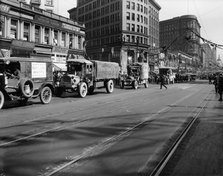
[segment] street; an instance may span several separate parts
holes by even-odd
[[[198,112],[202,104],[208,97],[210,93],[214,90],[214,86],[207,83],[207,81],[199,81],[188,83],[180,83],[167,85],[168,89],[160,89],[158,84],[150,84],[148,89],[143,86],[136,90],[128,88],[122,89],[116,88],[113,94],[107,94],[104,89],[97,89],[93,95],[89,95],[84,98],[80,98],[76,95],[66,96],[62,98],[54,97],[51,103],[47,105],[40,104],[38,100],[30,100],[27,106],[18,107],[16,104],[8,107],[0,111],[0,176],[62,175],[66,176],[71,175],[83,176],[88,175],[106,176],[113,175],[126,175],[131,176],[145,173],[152,169],[152,165],[160,156],[163,150],[167,148],[170,140],[182,127],[186,122]]]

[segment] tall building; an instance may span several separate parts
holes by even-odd
[[[119,63],[125,71],[127,64],[141,60],[146,61],[150,54],[152,48],[159,47],[159,10],[162,8],[153,0],[83,0],[77,0],[77,7],[69,10],[70,18],[77,20],[80,22],[84,22],[86,27],[86,47],[88,55],[93,59],[110,61]]]
[[[170,19],[162,21],[160,21],[160,46],[168,48],[168,50],[173,51],[181,51],[189,55],[193,58],[193,64],[196,65],[201,64],[201,50],[200,39],[196,34],[200,35],[200,29],[201,27],[195,15],[185,15],[183,16],[177,17]]]
[[[217,64],[216,52],[216,48],[214,47],[212,48],[210,44],[206,43],[203,43],[201,46],[203,50],[203,67],[207,69],[210,69]]]
[[[39,55],[43,55],[51,57],[55,64],[58,68],[65,69],[66,63],[66,59],[68,56],[77,58],[82,56],[84,53],[84,49],[83,45],[85,40],[85,26],[72,20],[50,12],[46,11],[35,6],[30,5],[22,2],[9,0],[0,0],[0,52],[4,51],[8,51],[8,56],[27,57],[33,55],[37,56]]]

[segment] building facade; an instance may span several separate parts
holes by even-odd
[[[169,50],[170,51],[180,51],[189,55],[193,58],[192,65],[194,65],[194,67],[200,67],[201,63],[201,51],[200,38],[197,36],[200,35],[200,29],[201,27],[195,15],[185,15],[183,16],[177,17],[170,19],[162,21],[160,21],[160,46]]]
[[[22,2],[5,0],[0,0],[0,8],[1,12],[0,17],[0,49],[5,51],[9,51],[9,56],[17,56],[28,57],[33,54],[38,55],[47,55],[51,57],[56,64],[64,69],[67,56],[74,57],[78,57],[84,54],[84,49],[83,45],[85,38],[85,26],[67,18],[58,15],[44,10],[34,6],[32,6]]]
[[[81,22],[84,22],[86,27],[86,47],[88,55],[93,59],[102,60],[120,63],[123,69],[126,70],[127,65],[133,62],[140,61],[147,61],[152,48],[159,47],[159,10],[162,8],[153,0],[84,0],[77,0],[77,7],[69,10],[70,18],[75,19]]]
[[[202,59],[203,63],[203,68],[206,70],[213,70],[217,64],[216,53],[216,49],[214,46],[213,48],[209,45],[211,44],[206,43],[203,43],[201,46],[203,51],[203,55]]]

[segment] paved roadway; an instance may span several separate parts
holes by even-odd
[[[54,97],[52,103],[48,105],[41,105],[38,99],[23,107],[12,107],[17,105],[16,104],[0,111],[0,176],[9,176],[64,175],[68,176],[71,175],[83,176],[92,175],[103,176],[128,175],[128,176],[146,173],[151,170],[153,164],[167,147],[169,142],[185,123],[198,112],[201,105],[213,90],[213,86],[200,81],[196,83],[190,84],[184,83],[169,85],[167,90],[163,89],[161,91],[157,85],[151,85],[147,90],[143,87],[137,90],[128,89],[115,89],[115,92],[111,94],[106,94],[104,89],[96,90],[95,94],[82,99],[74,95],[72,97],[66,96],[63,98]]]

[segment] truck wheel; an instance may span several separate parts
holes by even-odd
[[[50,103],[51,99],[52,99],[52,89],[51,91],[50,87],[47,86],[43,88],[40,93],[40,99],[42,103],[42,104],[46,104]]]
[[[109,80],[106,84],[106,89],[107,93],[112,93],[114,89],[114,84],[113,80]]]
[[[86,83],[84,82],[82,82],[79,87],[79,92],[78,92],[81,98],[82,96],[82,98],[86,97],[86,96],[88,92],[88,87]]]
[[[132,85],[134,89],[138,89],[138,83],[135,79],[135,81],[133,81],[133,85]]]
[[[93,93],[95,88],[96,87],[92,86],[88,89],[88,92],[91,96]]]
[[[34,91],[34,85],[32,80],[28,79],[21,79],[21,81],[19,83],[19,90],[20,90],[22,95],[26,98],[29,98],[33,95]]]
[[[2,109],[2,107],[3,107],[5,102],[5,98],[3,93],[0,89],[0,109]]]

